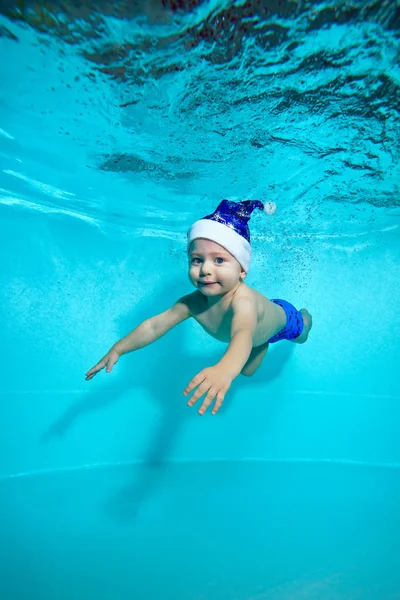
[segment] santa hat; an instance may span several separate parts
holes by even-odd
[[[264,210],[268,214],[274,214],[276,206],[271,202],[264,204],[258,200],[235,202],[227,200],[223,200],[212,214],[208,215],[197,221],[192,225],[187,234],[188,242],[188,250],[192,241],[199,238],[204,238],[215,242],[222,246],[232,254],[238,261],[247,273],[249,269],[251,260],[250,231],[248,225],[252,212],[256,209]]]

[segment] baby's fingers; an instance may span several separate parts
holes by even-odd
[[[215,390],[210,389],[207,394],[198,412],[201,415],[205,414],[204,413],[210,405],[214,398],[216,394]]]
[[[118,360],[118,356],[109,357],[105,362],[106,367],[106,371],[107,373],[111,372],[112,369],[114,365],[117,361]]]
[[[92,379],[96,374],[106,366],[106,361],[103,359],[100,361],[85,374],[85,379],[88,380]]]
[[[185,389],[183,393],[186,396],[191,393],[191,391],[201,383],[205,380],[204,374],[202,370],[201,372],[196,375],[190,382]]]
[[[219,410],[224,400],[224,394],[223,392],[219,392],[217,395],[216,401],[214,406],[212,410],[212,415],[216,414]]]

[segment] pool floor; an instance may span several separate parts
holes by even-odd
[[[400,477],[397,469],[329,463],[295,462],[216,462],[208,463],[169,463],[154,465],[126,465],[68,470],[1,481],[1,561],[0,596],[5,600],[125,599],[224,600],[391,600],[400,599]]]

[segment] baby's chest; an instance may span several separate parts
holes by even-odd
[[[197,321],[209,335],[220,341],[229,343],[231,336],[232,317],[226,314],[222,316],[215,314],[205,313],[195,317]]]

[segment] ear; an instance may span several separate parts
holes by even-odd
[[[243,280],[244,280],[247,275],[247,274],[242,268],[241,270],[240,279]]]

